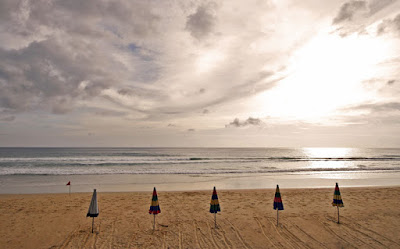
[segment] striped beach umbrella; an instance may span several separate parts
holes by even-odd
[[[149,211],[149,214],[153,214],[154,218],[153,227],[153,232],[155,229],[155,218],[157,214],[161,213],[161,211],[159,205],[158,198],[156,190],[156,189],[154,186],[153,192],[151,204]]]
[[[92,223],[92,234],[93,232],[94,222],[94,218],[99,216],[99,211],[97,201],[97,196],[96,189],[94,189],[94,190],[91,201],[87,214],[87,217],[91,217],[93,218]]]
[[[279,188],[279,184],[278,186],[277,184],[276,191],[274,199],[273,207],[276,211],[277,209],[277,227],[279,223],[279,210],[284,210],[284,209],[280,192]]]
[[[337,222],[339,225],[339,207],[344,207],[339,188],[338,184],[337,182],[335,188],[334,193],[332,205],[337,207],[338,216],[338,220]]]
[[[218,197],[215,185],[214,187],[211,199],[210,206],[210,213],[214,213],[215,223],[215,227],[217,226],[216,223],[216,214],[221,211],[220,208]]]

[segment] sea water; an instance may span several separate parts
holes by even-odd
[[[384,186],[400,184],[400,149],[325,148],[0,148],[0,193],[32,193],[65,192],[65,182],[72,181],[74,191],[88,191],[96,187],[106,191],[143,191],[155,185],[160,185],[166,190],[186,190],[207,189],[217,184],[221,188],[271,188],[280,183],[290,187],[328,187],[338,181],[347,186]]]

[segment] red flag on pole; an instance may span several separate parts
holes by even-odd
[[[65,185],[71,185],[70,181]]]

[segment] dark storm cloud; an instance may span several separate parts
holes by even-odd
[[[227,125],[225,125],[226,129],[228,127],[241,127],[254,125],[252,126],[258,126],[262,124],[263,123],[260,118],[255,118],[249,117],[248,119],[244,121],[240,121],[239,118],[235,118],[232,122]]]
[[[190,15],[187,17],[186,28],[190,33],[192,36],[198,39],[205,37],[213,31],[216,22],[216,18],[215,9],[217,7],[215,3],[209,3],[207,4],[199,5],[195,13]]]
[[[345,21],[350,21],[352,20],[354,15],[358,12],[367,10],[367,3],[364,1],[350,1],[345,3],[341,6],[341,7],[337,15],[333,20],[333,24],[338,24]]]

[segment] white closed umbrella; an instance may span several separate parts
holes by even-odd
[[[94,222],[94,218],[98,216],[99,215],[99,211],[97,201],[97,196],[96,189],[94,189],[94,190],[91,201],[90,205],[88,210],[87,217],[93,217],[92,226],[92,234],[93,232]]]

